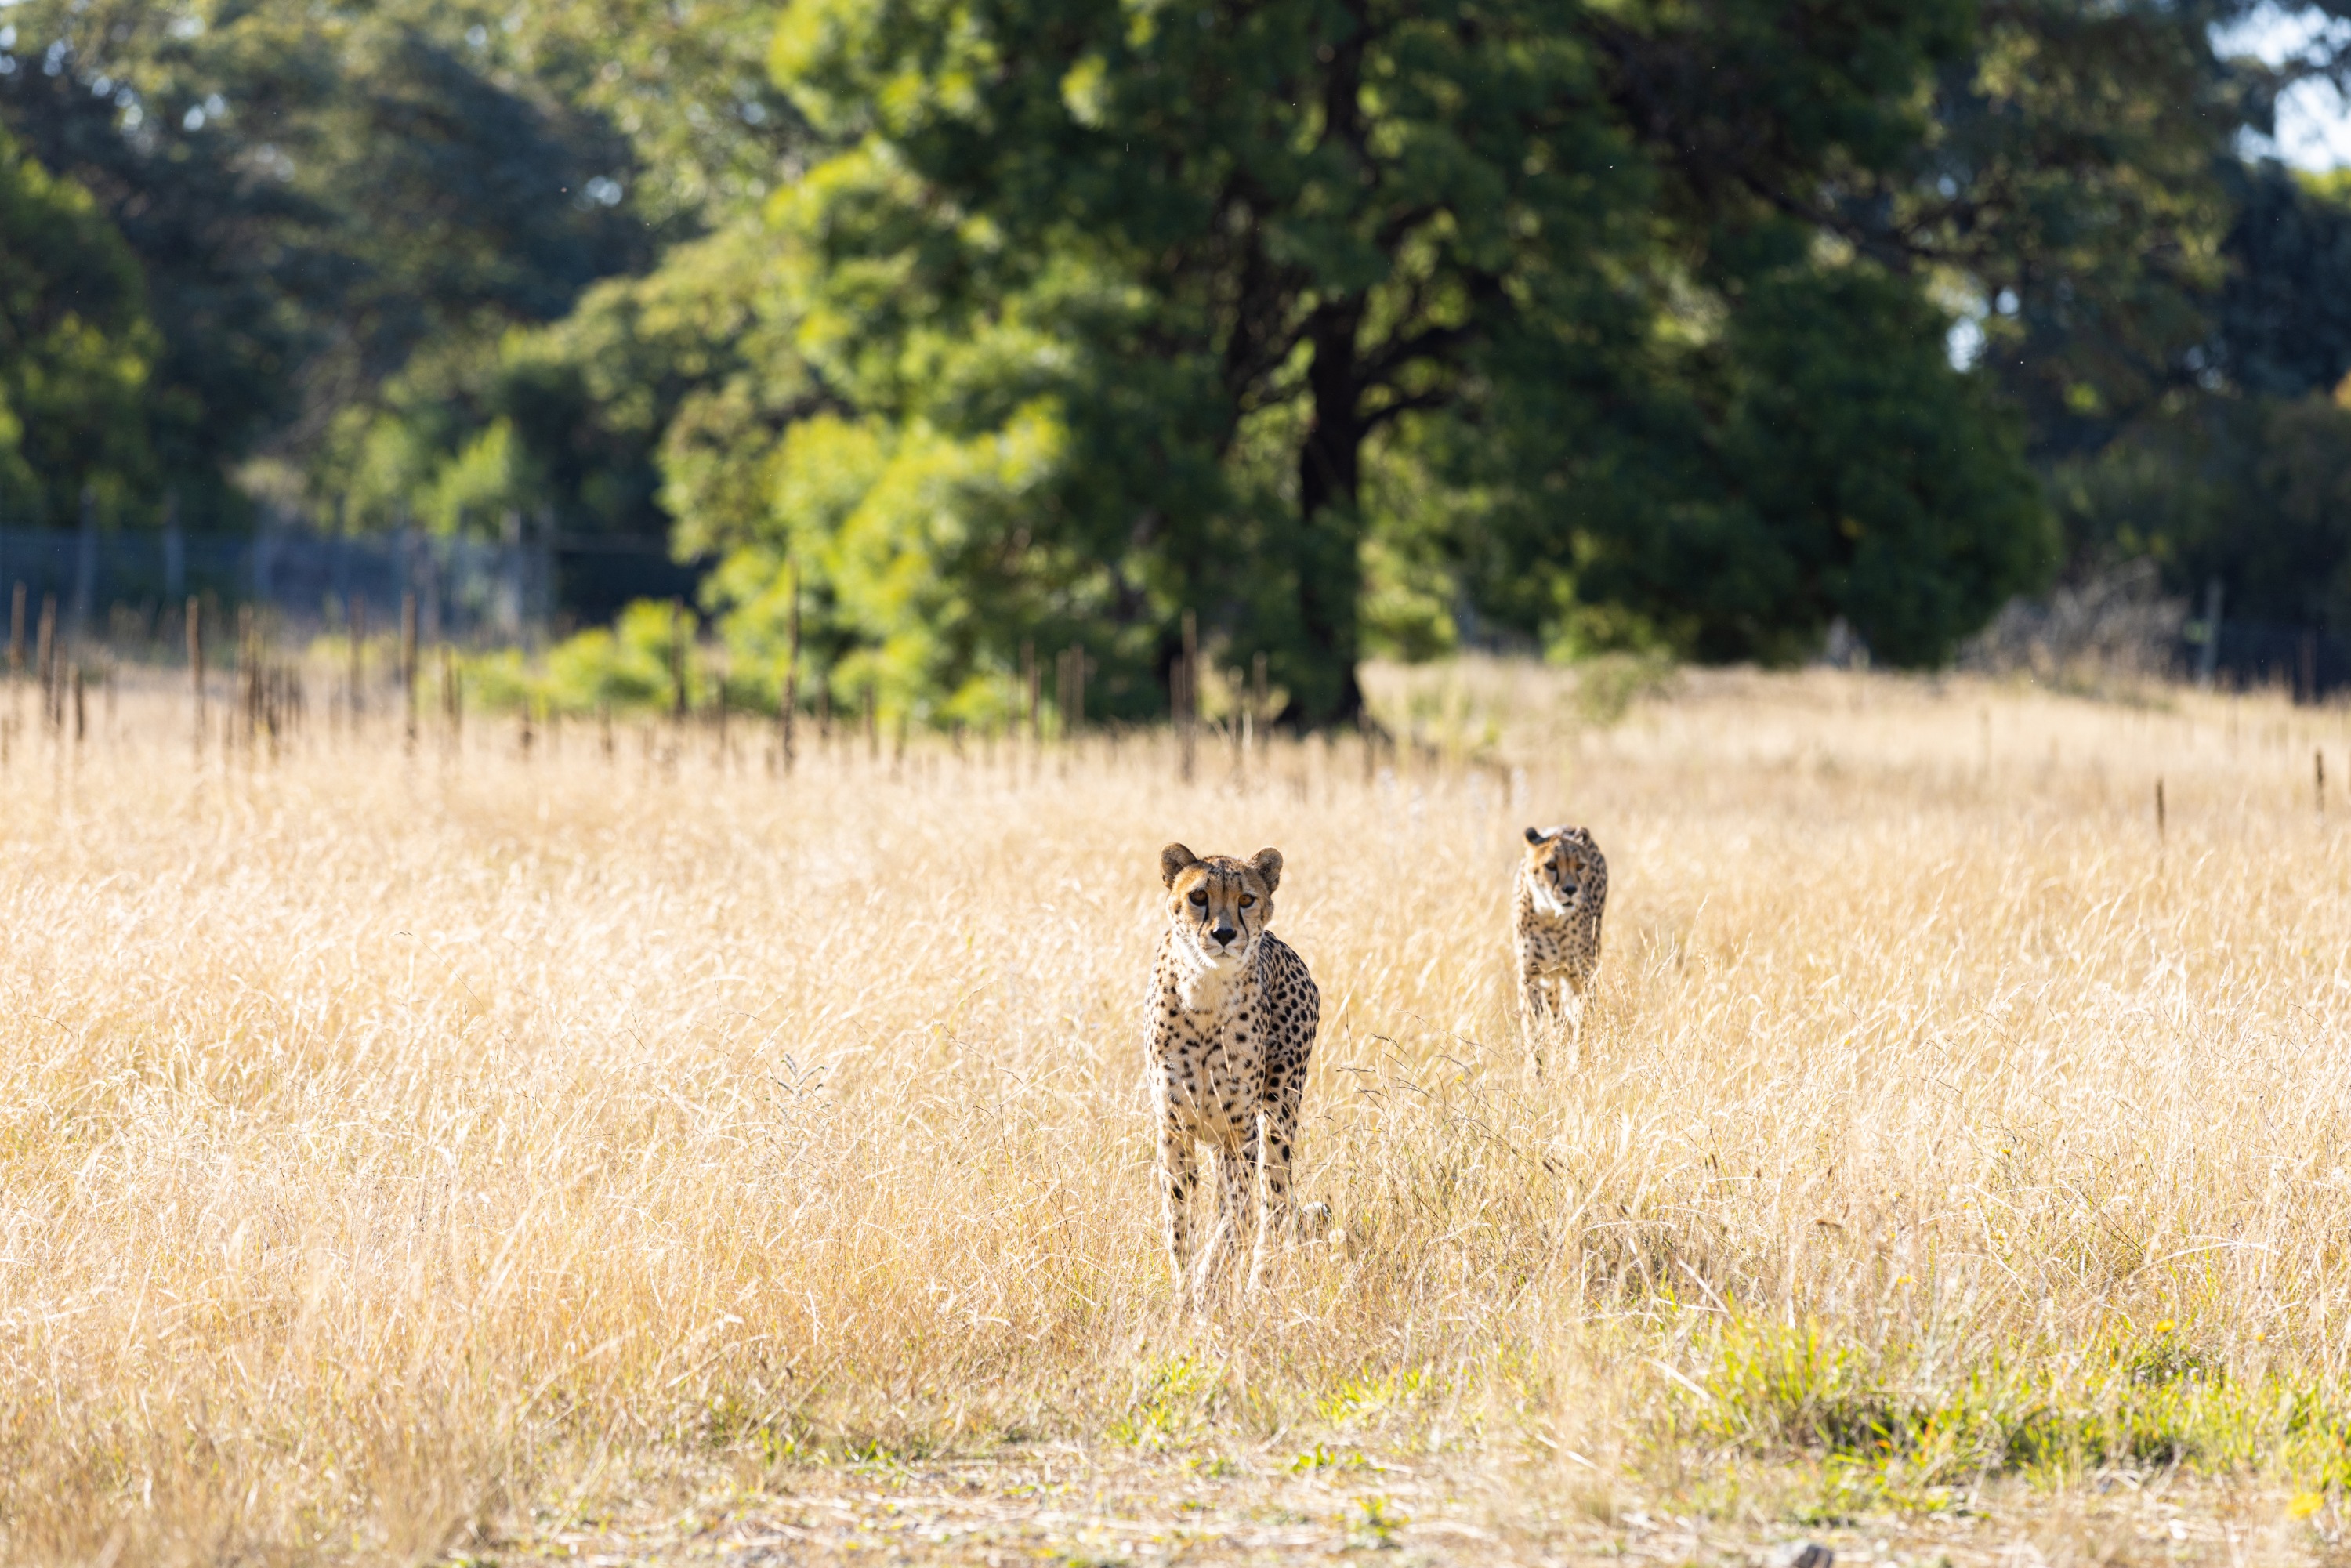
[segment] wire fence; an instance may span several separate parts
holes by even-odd
[[[605,621],[631,598],[690,596],[702,567],[673,561],[661,543],[635,538],[559,534],[513,543],[436,536],[413,529],[389,535],[351,537],[281,525],[244,536],[187,531],[0,528],[0,591],[30,613],[47,606],[61,634],[76,642],[101,636],[119,641],[134,620],[157,642],[162,622],[192,597],[213,605],[265,607],[288,632],[339,627],[373,612],[387,618],[412,596],[424,639],[482,645],[531,643],[574,622]]]
[[[370,621],[385,627],[412,597],[422,640],[474,646],[532,645],[577,625],[607,622],[630,600],[692,598],[707,561],[675,562],[657,540],[546,530],[515,543],[439,536],[414,529],[369,537],[331,534],[298,525],[278,525],[244,535],[190,530],[0,528],[0,592],[12,606],[11,639],[20,643],[44,612],[68,644],[103,639],[121,652],[171,657],[190,598],[218,612],[240,605],[266,609],[283,632],[299,634]],[[2190,619],[2188,602],[2161,595],[2152,562],[2139,562],[2043,600],[2015,601],[1962,653],[1963,666],[2056,676],[2072,666],[2217,684],[2227,689],[2285,688],[2300,702],[2322,701],[2351,687],[2351,638],[2325,629],[2220,618],[2216,598],[2202,619]]]
[[[2216,643],[2208,658],[2203,640],[2181,642],[2174,667],[2180,676],[2210,680],[2228,689],[2284,688],[2298,702],[2322,702],[2351,687],[2351,639],[2322,629],[2240,621],[2220,622]]]

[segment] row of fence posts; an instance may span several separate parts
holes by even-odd
[[[1170,670],[1172,706],[1183,778],[1189,782],[1197,771],[1201,664],[1196,612],[1183,612],[1181,653]],[[782,771],[789,773],[797,761],[803,635],[800,590],[796,568],[792,573],[788,624],[788,645],[778,708],[775,759]],[[1055,709],[1061,736],[1073,738],[1086,728],[1087,686],[1096,666],[1082,643],[1072,643],[1053,654]],[[1023,640],[1019,648],[1013,733],[1025,732],[1031,745],[1041,749],[1045,737],[1042,669],[1033,640]],[[1256,653],[1247,672],[1233,670],[1233,685],[1245,697],[1236,720],[1235,741],[1245,756],[1255,749],[1270,699],[1268,656]],[[682,724],[691,716],[690,653],[693,619],[681,601],[672,601],[668,663],[673,721]],[[869,682],[860,693],[860,722],[871,762],[881,760],[881,742],[876,688]],[[832,727],[831,683],[818,684],[816,718],[821,740],[829,744]],[[730,715],[723,674],[711,706],[723,748]],[[900,715],[895,748],[903,755],[907,720]],[[961,754],[962,726],[951,727],[950,742]],[[602,719],[611,750],[609,713]]]
[[[787,626],[788,643],[776,716],[775,764],[788,775],[798,761],[803,632],[800,586],[797,568],[792,569]],[[1082,644],[1073,643],[1054,654],[1056,709],[1062,736],[1073,737],[1084,728],[1086,686],[1093,666]],[[681,601],[672,601],[668,663],[673,721],[682,725],[691,716],[690,653],[693,621]],[[1032,745],[1041,747],[1044,738],[1041,671],[1033,640],[1020,644],[1014,733],[1025,728]],[[881,741],[877,690],[870,681],[860,691],[860,722],[870,761],[880,761]],[[723,755],[731,711],[723,670],[710,706]],[[831,689],[830,682],[817,685],[816,716],[820,744],[830,744],[833,725]],[[903,757],[906,740],[907,718],[900,715],[894,749]],[[950,741],[961,755],[962,726],[951,726]],[[610,751],[608,711],[601,716]]]
[[[2313,750],[2313,809],[2317,817],[2324,819],[2326,813],[2326,775],[2324,748],[2320,747]],[[2160,774],[2155,779],[2154,793],[2155,821],[2159,843],[2166,841],[2168,835],[2168,817],[2165,779]]]
[[[1201,664],[1196,613],[1187,609],[1182,614],[1180,653],[1170,672],[1171,709],[1179,748],[1179,773],[1185,782],[1192,782],[1196,769]],[[1244,765],[1258,745],[1270,700],[1268,655],[1261,651],[1254,654],[1246,676],[1237,666],[1231,673],[1232,686],[1243,698],[1237,716],[1235,740]],[[1374,745],[1368,731],[1365,738],[1366,778],[1371,777]]]
[[[235,696],[224,744],[266,738],[274,752],[281,738],[302,726],[308,716],[307,685],[301,662],[272,658],[259,616],[250,605],[237,608],[231,685]],[[185,600],[184,631],[192,709],[193,754],[201,760],[209,729],[208,661],[205,619],[199,597]],[[402,595],[397,675],[402,699],[404,744],[413,750],[417,738],[416,680],[418,650],[415,595]],[[356,718],[365,714],[367,607],[364,596],[354,596],[348,615],[347,710]],[[448,648],[442,649],[445,711],[454,728],[458,717],[457,687]]]
[[[308,704],[302,663],[272,657],[262,619],[249,604],[235,611],[231,683],[233,707],[222,737],[225,745],[266,741],[272,750],[307,721]],[[58,733],[70,722],[77,741],[88,732],[83,669],[60,634],[55,593],[44,594],[33,639],[32,666],[39,685],[44,723]],[[1183,613],[1181,654],[1169,672],[1182,777],[1189,782],[1196,772],[1201,664],[1196,615]],[[798,760],[803,630],[799,581],[794,569],[789,613],[787,654],[778,710],[775,761],[789,775]],[[201,598],[185,600],[184,628],[195,755],[201,759],[210,731],[208,626]],[[420,717],[418,606],[413,593],[402,596],[396,674],[404,745],[412,751],[418,741]],[[1073,737],[1085,728],[1087,685],[1095,666],[1080,643],[1054,654],[1055,699],[1061,734]],[[344,619],[347,643],[345,709],[355,720],[366,714],[368,604],[364,595],[352,595]],[[1041,750],[1045,737],[1041,670],[1033,642],[1022,642],[1013,728]],[[693,617],[673,601],[669,663],[673,719],[681,725],[691,717],[690,663]],[[1245,756],[1253,747],[1268,699],[1268,658],[1259,653],[1245,681],[1238,668],[1231,674],[1246,695],[1234,738]],[[452,648],[439,648],[439,695],[445,731],[453,746],[463,730],[463,690]],[[11,676],[22,675],[26,664],[26,586],[18,581],[12,596],[8,658]],[[871,761],[882,754],[876,692],[870,682],[861,695],[861,718]],[[830,682],[818,684],[816,716],[821,742],[829,745],[834,722]],[[729,715],[723,676],[713,706],[720,743],[725,746]],[[527,704],[520,720],[520,742],[527,755],[535,741],[532,715]],[[600,716],[604,751],[613,751],[609,706]],[[906,720],[901,716],[896,750],[904,755]],[[963,729],[957,724],[951,737],[960,755]]]
[[[301,672],[296,664],[269,661],[250,606],[239,609],[236,680],[246,738],[266,733],[274,746],[282,732],[298,723],[306,706]],[[55,593],[44,593],[35,631],[32,661],[43,722],[53,733],[64,735],[69,720],[73,740],[78,744],[88,737],[85,665],[59,633]],[[205,722],[204,630],[199,599],[187,600],[186,632],[195,706],[196,746],[201,754]],[[11,681],[23,677],[26,664],[25,630],[28,608],[26,586],[20,581],[12,587],[7,662]],[[110,710],[113,684],[110,664],[104,675]]]
[[[54,733],[63,733],[69,715],[76,741],[82,739],[88,731],[84,674],[78,660],[72,659],[58,632],[56,594],[44,593],[35,637],[32,662],[38,690],[41,722]],[[25,628],[28,605],[26,586],[21,581],[13,586],[7,659],[11,681],[23,676],[26,662]]]

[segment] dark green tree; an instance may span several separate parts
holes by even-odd
[[[486,9],[493,46],[520,71],[577,110],[592,112],[629,138],[637,172],[630,206],[664,236],[679,240],[747,216],[756,218],[760,203],[798,176],[801,128],[789,101],[769,77],[766,61],[784,0],[536,0],[529,5]]]
[[[235,516],[244,498],[231,473],[329,512],[349,476],[334,468],[339,422],[371,402],[427,343],[443,357],[494,347],[505,328],[559,318],[590,280],[650,260],[650,236],[622,204],[632,153],[624,139],[494,59],[493,31],[466,8],[386,3],[323,7],[281,0],[223,8],[128,0],[32,0],[10,10],[3,37],[15,68],[0,74],[0,118],[46,164],[89,191],[136,256],[163,340],[149,391],[156,448],[166,477],[193,516]]]
[[[0,130],[0,515],[14,523],[68,525],[78,516],[85,496],[108,522],[151,494],[155,477],[148,430],[147,378],[156,343],[136,262],[87,192],[47,172]]]
[[[818,372],[852,403],[891,424],[970,436],[1047,399],[1057,443],[999,538],[975,547],[1009,578],[971,623],[971,657],[1003,662],[1027,600],[1090,612],[1097,640],[1165,662],[1178,606],[1196,605],[1235,645],[1270,649],[1300,721],[1353,716],[1366,447],[1417,413],[1479,410],[1500,388],[1485,367],[1552,363],[1525,340],[1643,339],[1674,314],[1677,289],[1695,289],[1699,313],[1743,303],[1706,278],[1709,255],[1768,218],[1825,235],[1838,226],[1815,193],[1835,172],[1896,168],[1922,137],[1921,87],[1968,44],[1966,6],[1853,4],[1573,6],[1316,1],[1147,11],[1090,0],[1000,0],[972,6],[802,0],[788,12],[776,47],[778,78],[833,157],[814,170],[789,221],[807,258]],[[942,382],[929,344],[1009,333],[1034,346]],[[1512,535],[1554,563],[1577,549],[1567,517]],[[1880,310],[1868,322],[1911,333],[1916,319]],[[1975,464],[2011,460],[1999,444],[1966,455]],[[1922,465],[1957,456],[1949,446],[1919,449]],[[1583,407],[1611,418],[1605,387]]]
[[[2068,570],[2086,574],[2132,556],[2154,559],[2172,592],[2198,599],[2218,580],[2231,619],[2351,626],[2329,478],[2351,455],[2329,452],[2345,429],[2330,398],[2351,365],[2351,216],[2340,186],[2243,153],[2243,136],[2268,131],[2277,93],[2295,81],[2351,72],[2351,28],[2315,29],[2307,48],[2275,68],[2227,53],[2232,25],[2262,8],[2232,1],[2193,7],[2143,3],[2090,12],[2050,3],[2002,13],[2030,44],[2011,57],[2066,64],[2012,70],[2006,76],[2008,139],[2056,173],[2068,148],[2077,180],[2047,186],[2039,225],[1987,225],[1978,266],[1988,304],[1986,363],[2028,415],[2032,444],[2064,523]],[[2351,7],[2333,3],[2303,10],[2342,18]]]
[[[2269,10],[2251,0],[2146,0],[2095,8],[2063,0],[2001,0],[1986,5],[1977,60],[1941,84],[1935,136],[1906,189],[1887,193],[1905,243],[1959,279],[1980,327],[1983,366],[2026,420],[2028,447],[2058,507],[2069,571],[2088,572],[2136,553],[2156,556],[2177,591],[2200,591],[2206,580],[2186,563],[2214,553],[2188,544],[2219,517],[2249,541],[2279,519],[2256,480],[2273,417],[2237,403],[2327,392],[2351,367],[2351,222],[2308,181],[2270,161],[2242,157],[2243,138],[2270,131],[2276,96],[2293,83],[2351,70],[2351,30],[2319,28],[2304,52],[2273,68],[2229,51],[2235,26]],[[2231,601],[2256,614],[2285,612],[2262,595]],[[2332,1],[2295,12],[2344,17],[2351,6]]]
[[[1590,365],[1588,341],[1542,347],[1529,362],[1496,362],[1494,410],[1455,439],[1465,472],[1500,475],[1493,503],[1466,535],[1484,554],[1478,597],[1506,620],[1577,648],[1651,642],[1704,659],[1790,662],[1812,652],[1833,620],[1843,616],[1879,659],[1906,666],[1938,664],[2006,598],[2044,580],[2055,563],[2055,535],[2022,453],[2021,430],[1981,378],[1955,371],[1944,345],[1949,319],[1898,278],[1867,263],[1809,266],[1791,234],[1787,261],[1736,278],[1719,337],[1683,347],[1646,343],[1616,364]]]
[[[2225,169],[2234,215],[2221,252],[2230,268],[2214,312],[2210,363],[2233,387],[2252,394],[2289,397],[2335,388],[2351,371],[2351,178],[2311,179],[2270,160]]]

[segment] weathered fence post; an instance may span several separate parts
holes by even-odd
[[[193,748],[195,757],[200,762],[203,753],[206,724],[204,654],[200,599],[192,595],[186,599],[185,629],[188,658],[190,668],[193,721]]]
[[[400,658],[400,676],[404,718],[404,747],[413,752],[417,737],[416,684],[418,643],[418,619],[416,595],[412,591],[402,593]]]

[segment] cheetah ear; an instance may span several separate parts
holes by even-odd
[[[1531,826],[1524,830],[1524,838],[1529,844],[1539,844],[1544,841],[1544,834],[1541,829]]]
[[[1172,842],[1164,847],[1160,854],[1160,867],[1164,884],[1172,887],[1176,879],[1183,871],[1198,862],[1199,858],[1185,845],[1179,842]]]
[[[1263,881],[1269,894],[1277,890],[1283,866],[1283,857],[1278,849],[1268,847],[1259,850],[1251,859],[1249,864]]]

